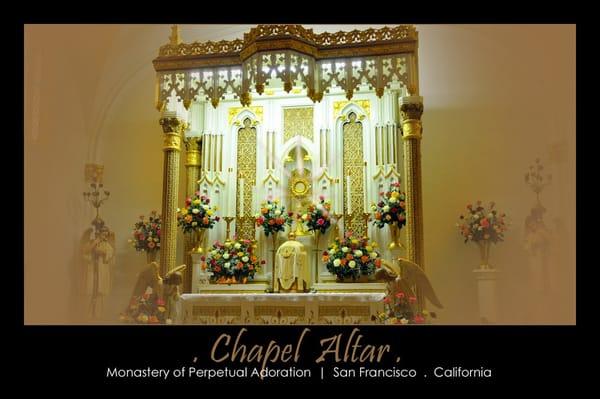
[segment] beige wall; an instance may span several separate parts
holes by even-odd
[[[454,225],[468,200],[493,200],[510,215],[513,223],[504,243],[492,248],[491,261],[502,272],[499,285],[503,323],[573,323],[575,319],[575,26],[478,26],[418,25],[420,36],[420,86],[425,100],[423,154],[426,268],[446,308],[439,312],[439,323],[478,323],[475,285],[471,270],[479,263],[475,246],[462,243]],[[77,245],[93,214],[80,193],[84,191],[83,166],[87,161],[105,164],[105,184],[113,194],[100,213],[117,235],[117,283],[113,297],[106,305],[106,319],[112,321],[126,302],[135,275],[144,264],[144,258],[127,245],[131,227],[139,214],[160,208],[162,176],[161,132],[153,105],[154,76],[151,61],[170,33],[168,25],[37,25],[25,27],[25,323],[40,324],[84,322],[80,315],[86,304],[73,294],[73,272],[77,266]],[[524,183],[523,175],[535,158],[540,156],[555,178],[541,199],[549,211],[547,221],[557,232],[554,261],[550,272],[556,293],[536,307],[545,311],[533,312],[539,301],[528,287],[526,254],[522,248],[524,219],[535,199]],[[212,26],[182,26],[184,41],[229,39],[242,36],[249,26],[218,25]],[[559,156],[549,157],[551,146],[557,147]],[[345,29],[340,26],[326,30]]]

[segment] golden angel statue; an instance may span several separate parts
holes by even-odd
[[[180,313],[180,305],[179,300],[181,292],[181,286],[183,282],[183,271],[187,265],[181,265],[175,268],[166,274],[164,278],[160,276],[158,263],[152,262],[143,269],[139,274],[134,287],[129,305],[125,312],[121,316],[121,320],[147,324],[170,324],[179,319]]]
[[[389,293],[393,298],[399,293],[403,293],[408,296],[416,298],[415,288],[420,292],[434,305],[439,308],[444,308],[439,300],[428,278],[422,269],[415,263],[403,258],[397,258],[398,265],[382,260],[382,267],[375,272],[375,279],[386,281]]]

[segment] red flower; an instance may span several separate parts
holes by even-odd
[[[321,218],[320,217],[317,221],[317,223],[320,227],[321,226],[326,222]]]
[[[480,223],[481,226],[485,228],[488,228],[490,225],[489,220],[487,218],[483,218]]]
[[[386,296],[383,301],[385,305],[386,304],[389,304],[391,302],[390,298]]]
[[[159,298],[158,300],[157,298],[156,304],[159,306],[164,306],[165,304],[165,302],[163,298]]]
[[[416,301],[416,297],[412,296],[410,297],[409,298],[409,302],[411,303],[415,303]]]
[[[424,322],[425,320],[423,316],[419,314],[417,314],[414,318],[415,323],[420,324]]]

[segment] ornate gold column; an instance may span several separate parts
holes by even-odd
[[[188,137],[184,139],[186,150],[186,160],[185,164],[186,170],[186,197],[192,197],[197,190],[201,164],[200,153],[202,143],[202,139],[199,135],[194,137]],[[192,270],[192,261],[190,253],[195,243],[192,241],[192,237],[188,234],[186,234],[184,240],[184,263],[188,266],[185,270],[184,276],[183,287],[184,292],[191,292]]]
[[[176,240],[177,236],[177,207],[179,183],[179,171],[181,144],[181,139],[187,126],[185,122],[177,118],[176,113],[165,112],[160,120],[160,124],[165,134],[163,148],[164,153],[163,176],[162,211],[161,250],[160,266],[162,275],[175,267],[177,244]]]
[[[422,196],[421,171],[421,157],[420,148],[422,132],[421,116],[423,112],[422,96],[408,96],[400,98],[400,117],[402,129],[403,141],[406,196],[406,208],[407,258],[417,264],[424,270],[423,227]],[[424,306],[422,295],[418,292],[419,306]]]

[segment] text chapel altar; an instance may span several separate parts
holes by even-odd
[[[161,47],[153,63],[157,74],[156,104],[164,134],[164,161],[160,266],[162,274],[177,267],[177,219],[180,165],[184,165],[187,198],[199,191],[217,205],[222,220],[206,232],[202,245],[204,253],[217,241],[222,242],[234,236],[256,241],[258,257],[267,263],[245,284],[216,284],[203,270],[201,257],[190,255],[196,243],[186,234],[183,249],[186,268],[178,322],[200,324],[369,324],[382,310],[387,285],[372,278],[365,282],[341,283],[327,270],[320,257],[334,237],[349,231],[377,242],[384,258],[391,262],[400,255],[424,268],[420,154],[422,99],[418,93],[418,36],[414,27],[406,26],[360,31],[317,34],[298,25],[259,25],[239,40],[182,44],[177,26],[173,27],[169,44]],[[264,235],[254,222],[263,200],[276,197],[287,210],[300,214],[321,196],[331,200],[334,226],[318,238],[297,220],[275,240]],[[401,233],[405,248],[389,249],[391,231],[373,226],[371,206],[392,183],[400,180],[406,193],[406,225]],[[274,253],[290,240],[307,255],[292,273],[296,290],[275,292]]]

